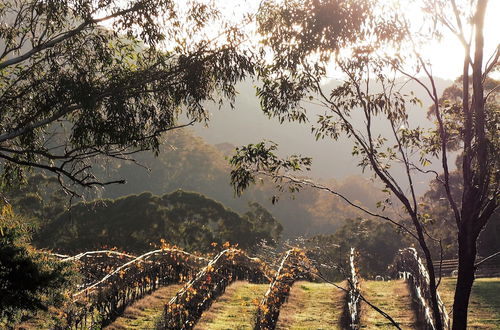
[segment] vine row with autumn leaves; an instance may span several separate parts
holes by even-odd
[[[192,329],[205,310],[208,309],[214,300],[225,292],[226,287],[233,282],[237,280],[245,280],[254,283],[267,283],[270,281],[268,265],[257,258],[250,257],[240,249],[230,248],[222,251],[218,254],[190,281],[171,299],[165,307],[162,321],[160,327],[166,329]]]
[[[290,291],[293,284],[299,280],[312,280],[316,270],[312,261],[308,258],[303,250],[295,248],[287,251],[282,258],[278,269],[275,274],[265,295],[258,307],[256,321],[254,329],[275,329],[281,307],[288,297]]]
[[[305,251],[297,248],[294,248],[287,251],[282,257],[277,270],[264,297],[260,303],[257,312],[254,330],[271,330],[276,328],[281,308],[288,298],[291,288],[296,281],[303,280],[312,281],[317,280],[330,282],[323,277],[323,276],[317,267],[315,261],[310,258]],[[359,276],[357,268],[357,255],[355,250],[351,249],[348,265],[348,269],[345,273],[345,277],[348,284],[347,288],[343,288],[333,283],[339,289],[345,292],[345,305],[343,313],[348,318],[344,323],[345,328],[352,329],[359,329],[360,313],[360,289]]]
[[[191,254],[176,248],[163,248],[148,252],[140,256],[135,256],[115,251],[96,251],[86,252],[73,257],[59,256],[63,261],[76,263],[83,277],[83,282],[78,291],[72,295],[71,302],[65,306],[61,320],[63,328],[79,328],[86,329],[105,326],[122,313],[126,306],[161,287],[173,283],[177,283],[193,276],[207,262],[205,258]]]
[[[294,248],[283,253],[275,273],[268,264],[257,258],[250,257],[240,249],[227,247],[211,260],[171,247],[167,247],[149,252],[137,257],[132,255],[115,251],[96,251],[86,252],[72,257],[57,255],[62,260],[77,263],[84,278],[83,282],[78,292],[74,293],[72,302],[64,309],[63,328],[99,328],[108,324],[123,312],[127,305],[162,286],[189,280],[180,291],[165,305],[164,313],[157,327],[167,329],[192,329],[206,309],[208,309],[214,300],[224,293],[226,287],[234,281],[241,280],[262,284],[269,283],[269,288],[258,307],[254,329],[275,329],[279,314],[280,308],[287,299],[292,286],[297,280],[313,280],[318,278],[318,272],[313,262],[302,249]],[[350,286],[346,298],[352,292]]]

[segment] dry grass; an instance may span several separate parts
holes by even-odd
[[[164,306],[176,293],[183,285],[171,285],[159,289],[147,296],[137,301],[125,309],[124,313],[105,329],[111,330],[126,329],[154,329],[157,319],[161,316]]]
[[[298,282],[292,287],[288,301],[282,306],[277,326],[277,329],[292,329],[296,330],[303,329],[339,329],[344,301],[344,292],[329,284],[322,283]]]
[[[409,288],[404,280],[395,280],[391,281],[362,281],[361,286],[362,292],[364,296],[368,301],[381,309],[392,317],[404,329],[413,329],[418,328],[416,321],[416,316],[412,304],[412,299],[410,295]],[[394,329],[390,322],[376,311],[365,303],[362,303],[361,320],[361,327],[371,329]]]
[[[228,286],[225,293],[214,302],[212,306],[202,316],[195,328],[197,330],[225,330],[248,329],[252,329],[254,324],[254,320],[258,305],[269,285],[251,284],[247,282],[239,281]]]
[[[500,329],[500,278],[480,278],[475,281],[472,291],[469,305],[468,322],[468,329]],[[442,282],[438,290],[449,314],[452,310],[454,293],[456,281],[456,278],[443,278]]]
[[[292,289],[287,303],[282,306],[277,328],[282,329],[306,330],[313,329],[339,329],[344,300],[344,293],[328,284],[304,282],[297,282]],[[195,330],[223,330],[252,329],[258,303],[264,295],[269,285],[258,285],[245,282],[235,282],[227,288],[226,293],[215,302],[203,315]],[[400,280],[386,282],[370,281],[361,282],[363,293],[367,299],[391,315],[396,321],[401,323],[403,329],[418,329],[410,295],[405,282]],[[469,329],[500,329],[500,278],[476,279],[471,297],[469,315]],[[182,285],[172,285],[158,290],[152,294],[134,303],[125,310],[124,314],[105,329],[153,329],[157,318],[161,316],[164,304],[180,289]],[[389,322],[366,304],[362,304],[361,327],[368,329],[392,329]],[[452,308],[454,289],[456,279],[444,278],[438,290],[449,312]],[[45,329],[40,323],[26,323],[24,329]]]

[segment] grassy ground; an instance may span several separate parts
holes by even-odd
[[[62,311],[51,307],[48,312],[40,311],[37,315],[30,319],[26,321],[19,324],[14,325],[12,329],[19,330],[44,329],[53,329],[57,322],[57,317]],[[10,327],[3,328],[0,324],[0,329],[10,329]]]
[[[468,328],[473,329],[500,329],[500,278],[478,278],[475,282],[473,287],[469,305],[468,324]],[[445,305],[448,313],[452,311],[453,300],[456,280],[455,278],[443,278],[442,282],[438,290]]]
[[[416,323],[416,316],[412,308],[412,300],[406,282],[402,280],[395,280],[391,281],[362,281],[361,286],[363,295],[368,301],[381,309],[392,317],[404,329],[413,329],[419,327]],[[362,303],[361,320],[361,327],[371,329],[395,329],[389,321],[365,303]]]
[[[339,329],[344,300],[343,292],[329,284],[305,282],[297,282],[292,288],[288,301],[281,308],[277,329],[307,330],[312,329]],[[227,288],[226,293],[215,302],[203,315],[195,330],[223,330],[252,329],[257,305],[264,295],[269,285],[258,285],[245,282],[235,282]],[[392,316],[405,329],[419,329],[412,307],[412,303],[406,283],[400,280],[386,282],[378,281],[364,281],[361,286],[364,296],[371,302]],[[471,297],[469,315],[469,329],[500,329],[500,278],[482,278],[475,281]],[[153,329],[157,318],[161,315],[164,305],[180,289],[182,285],[172,285],[158,290],[128,307],[120,318],[106,328],[110,330],[123,329]],[[367,329],[392,329],[388,321],[366,304],[362,304],[361,327]],[[452,309],[454,289],[456,279],[444,278],[438,289],[449,313]],[[15,328],[17,329],[45,329],[46,327],[32,321]]]
[[[157,290],[151,294],[135,302],[131,305],[127,307],[121,317],[117,318],[112,324],[105,328],[107,330],[130,329],[154,329],[156,320],[161,316],[164,306],[176,293],[183,285],[170,285],[165,287],[164,287]]]
[[[249,284],[248,282],[238,281],[227,287],[226,292],[220,297],[214,303],[202,316],[195,328],[197,330],[222,330],[253,329],[255,315],[258,304],[266,292],[268,285]]]
[[[295,330],[318,329],[339,329],[344,301],[344,292],[329,284],[322,283],[300,282],[296,282],[292,288],[288,301],[282,306],[277,326],[277,329],[291,329]]]

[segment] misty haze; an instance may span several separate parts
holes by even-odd
[[[500,329],[500,72],[499,1],[482,0],[263,0],[98,0],[0,0],[0,328],[5,329],[406,329]]]

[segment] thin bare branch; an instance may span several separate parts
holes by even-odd
[[[417,238],[416,234],[415,234],[403,225],[394,220],[387,216],[372,212],[365,208],[353,202],[348,198],[342,194],[330,188],[313,182],[309,180],[301,179],[290,176],[285,174],[279,175],[273,175],[263,171],[258,171],[257,174],[263,175],[275,179],[285,179],[293,183],[298,184],[305,185],[317,189],[321,190],[326,191],[334,195],[339,197],[347,203],[357,209],[371,216],[379,218],[388,221],[394,225],[398,227],[407,233],[412,237]]]

